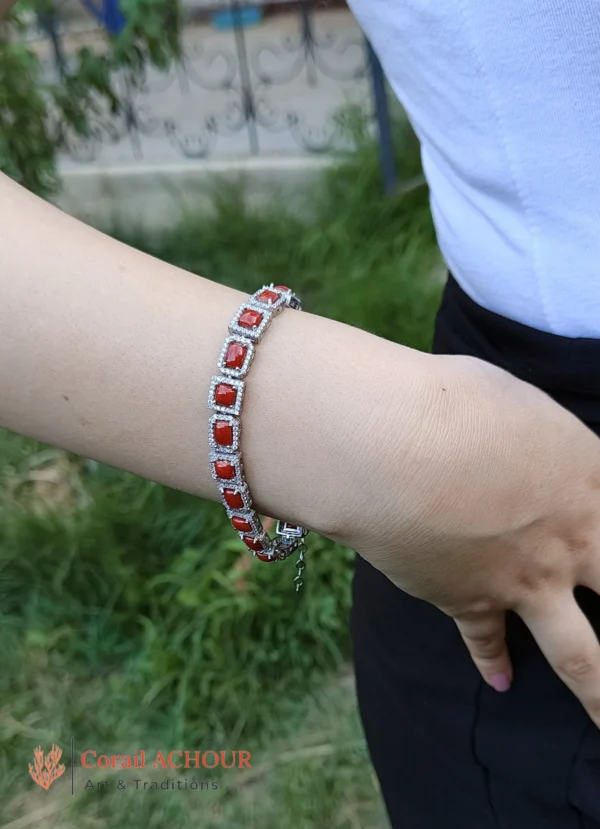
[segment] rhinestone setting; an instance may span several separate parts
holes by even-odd
[[[209,443],[211,450],[218,453],[229,452],[238,453],[240,444],[241,425],[239,417],[220,413],[217,413],[210,418],[209,423]],[[225,423],[229,425],[232,431],[232,443],[229,445],[224,445],[216,441],[214,434],[214,428],[216,423]]]
[[[217,412],[239,416],[243,402],[244,388],[244,383],[229,376],[214,376],[211,382],[208,399],[208,407]],[[219,405],[215,398],[217,386],[230,386],[235,390],[236,394],[234,404],[229,406],[225,405]]]
[[[229,326],[229,331],[218,358],[219,373],[213,377],[210,385],[207,406],[213,413],[209,420],[209,459],[212,479],[218,483],[220,497],[233,528],[253,555],[263,561],[284,560],[299,548],[298,574],[295,580],[297,590],[302,582],[301,573],[304,567],[303,546],[308,530],[288,522],[278,521],[274,540],[270,538],[253,506],[251,497],[245,478],[241,452],[241,414],[245,388],[245,380],[255,355],[256,344],[260,342],[272,320],[286,308],[301,310],[300,299],[287,286],[275,286],[271,283],[262,287],[238,308]]]

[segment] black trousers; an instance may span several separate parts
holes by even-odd
[[[452,620],[432,606],[403,593],[358,555],[354,575],[351,622],[359,708],[370,752],[393,829],[600,829],[600,735],[577,700],[551,670],[525,625],[515,614],[508,613],[507,637],[515,673],[514,685],[505,695],[494,692],[480,678]],[[543,333],[487,311],[472,301],[450,276],[437,318],[434,352],[478,356],[543,389],[600,434],[600,340],[562,337]],[[577,588],[576,597],[596,629],[600,632],[600,597],[585,588]]]

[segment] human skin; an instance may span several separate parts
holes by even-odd
[[[273,321],[257,352],[248,380],[242,420],[242,447],[248,481],[257,510],[312,529],[357,551],[402,589],[432,603],[454,618],[483,678],[499,690],[511,683],[511,666],[504,640],[504,612],[510,608],[521,615],[556,671],[600,725],[600,649],[593,630],[572,596],[575,584],[600,590],[600,442],[588,428],[539,390],[476,358],[424,354],[310,313],[286,310]],[[219,499],[209,468],[207,392],[230,319],[247,295],[170,266],[111,239],[45,203],[5,177],[0,177],[0,425],[209,499]]]

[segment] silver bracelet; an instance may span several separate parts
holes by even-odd
[[[287,286],[275,286],[271,283],[252,294],[247,301],[240,306],[229,325],[229,335],[225,340],[218,359],[219,374],[212,377],[207,407],[215,412],[209,420],[209,442],[211,450],[209,457],[212,478],[219,484],[220,495],[232,525],[250,551],[261,561],[270,562],[286,559],[298,551],[295,582],[297,592],[303,584],[305,538],[308,532],[305,528],[277,520],[275,539],[270,538],[254,508],[244,473],[240,446],[241,438],[241,412],[247,375],[253,360],[256,346],[261,340],[272,320],[286,308],[301,310],[300,299]]]

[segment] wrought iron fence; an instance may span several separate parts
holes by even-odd
[[[135,83],[124,72],[115,80],[122,106],[118,116],[100,115],[93,117],[90,136],[84,140],[73,136],[67,146],[71,161],[91,163],[107,157],[151,161],[171,153],[190,159],[205,158],[222,150],[237,155],[288,151],[293,147],[309,153],[325,153],[348,144],[349,99],[377,129],[380,142],[382,171],[386,190],[394,188],[395,173],[385,81],[375,53],[350,17],[341,18],[331,11],[332,3],[306,0],[281,0],[277,3],[238,2],[230,0],[197,3],[186,9],[187,22],[182,35],[182,59],[168,72],[147,71],[143,80]],[[56,77],[68,69],[74,29],[58,6],[38,22],[50,46],[45,65],[45,72]],[[87,28],[79,24],[77,37],[101,32],[100,24],[90,17]],[[115,0],[104,0],[111,8],[100,7],[100,21],[116,19]],[[263,24],[247,29],[248,10],[265,19]],[[331,84],[338,86],[342,100],[336,103]],[[214,23],[225,23],[225,31],[218,31]],[[326,96],[318,93],[325,87],[329,90]]]

